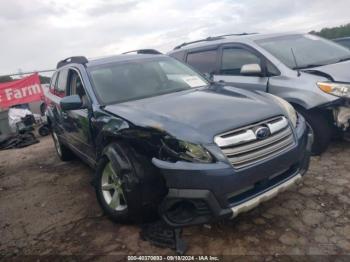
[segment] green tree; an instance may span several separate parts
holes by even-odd
[[[46,76],[39,75],[40,80],[41,84],[49,84],[51,80],[51,78]]]
[[[312,31],[309,33],[313,34],[318,35],[325,38],[332,39],[343,37],[350,37],[350,22],[349,24],[343,25],[336,27],[328,28],[324,28],[319,31]]]

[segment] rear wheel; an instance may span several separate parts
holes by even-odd
[[[298,111],[305,119],[307,124],[312,132],[314,136],[314,142],[312,148],[312,153],[315,155],[319,155],[323,153],[328,147],[332,138],[333,129],[329,120],[327,117],[327,115],[322,112],[318,111],[314,111],[298,110]]]
[[[52,135],[56,151],[57,154],[59,158],[63,161],[68,161],[73,159],[74,157],[74,155],[72,151],[65,145],[59,140],[58,136],[54,130],[52,133]]]
[[[50,130],[48,126],[46,125],[42,125],[38,130],[39,135],[42,136],[46,136],[50,134]]]

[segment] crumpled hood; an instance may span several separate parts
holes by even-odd
[[[345,61],[339,63],[331,64],[313,68],[310,69],[311,71],[316,70],[327,74],[332,77],[334,81],[339,82],[349,82],[350,84],[350,61]]]
[[[215,88],[205,88],[189,90],[144,99],[106,106],[105,110],[115,115],[123,118],[137,126],[156,128],[164,131],[180,139],[192,142],[203,143],[213,143],[213,139],[215,135],[260,121],[278,115],[284,114],[283,110],[267,95],[262,93],[246,91],[232,87],[217,87]]]

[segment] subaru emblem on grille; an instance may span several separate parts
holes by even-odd
[[[264,126],[259,126],[261,127],[258,127],[255,131],[256,138],[259,140],[261,140],[265,139],[270,136],[271,133],[270,132],[269,128]]]

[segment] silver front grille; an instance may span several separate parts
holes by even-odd
[[[280,116],[256,124],[221,134],[215,137],[214,141],[219,146],[235,168],[242,168],[277,154],[290,148],[295,144],[293,133],[288,121],[284,116]],[[263,127],[268,128],[269,132],[268,137],[259,140],[256,133],[258,129]]]

